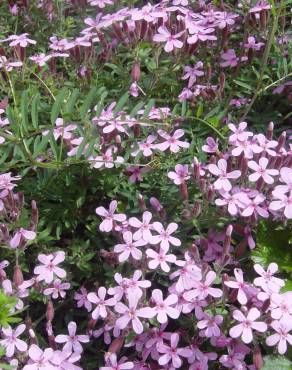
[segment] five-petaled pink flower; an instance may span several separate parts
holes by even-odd
[[[152,230],[152,225],[150,222],[152,218],[152,214],[148,211],[144,211],[142,218],[142,221],[141,221],[135,217],[131,217],[129,220],[129,224],[134,228],[138,229],[133,235],[133,240],[138,240],[142,239],[145,241],[150,242],[152,235],[150,230]]]
[[[274,321],[270,324],[271,326],[276,332],[277,333],[273,334],[266,338],[266,344],[269,346],[275,346],[278,342],[278,346],[277,346],[279,354],[282,355],[287,352],[287,341],[291,346],[292,344],[292,335],[288,333],[291,331],[292,327],[292,322],[290,318],[290,321],[283,321],[285,320],[278,321]]]
[[[270,263],[267,269],[267,271],[265,271],[261,265],[257,264],[254,265],[254,267],[255,271],[261,276],[254,279],[254,285],[259,286],[263,288],[267,287],[272,290],[272,291],[277,293],[285,284],[284,280],[278,278],[273,276],[278,270],[278,265],[275,263]]]
[[[217,164],[218,165],[212,164],[211,163],[208,167],[209,172],[218,177],[214,184],[215,189],[220,190],[222,189],[227,192],[231,190],[232,188],[231,181],[230,183],[229,179],[236,179],[240,177],[241,175],[241,171],[237,170],[228,173],[227,170],[227,161],[224,159],[220,159]]]
[[[180,313],[177,309],[173,307],[178,301],[178,297],[174,294],[170,294],[166,299],[163,299],[163,294],[161,290],[159,289],[154,289],[152,292],[152,302],[153,300],[155,306],[154,307],[155,312],[157,315],[157,319],[159,323],[163,324],[167,322],[168,320],[167,316],[168,316],[173,319],[177,319],[179,317]]]
[[[74,298],[77,302],[77,307],[80,308],[84,306],[89,313],[92,309],[92,305],[90,301],[89,301],[87,297],[88,293],[86,289],[87,288],[81,287],[80,289],[80,293],[78,292],[75,293]]]
[[[158,361],[160,365],[164,366],[167,365],[171,360],[171,365],[175,368],[181,368],[182,364],[182,361],[180,357],[184,357],[187,358],[191,356],[192,354],[192,350],[188,348],[178,348],[179,336],[177,333],[173,333],[170,338],[170,346],[160,343],[157,348],[159,352],[163,354],[164,355],[160,356]]]
[[[254,171],[255,171],[253,174],[249,175],[249,181],[254,182],[255,182],[261,178],[263,179],[265,183],[269,184],[273,184],[274,182],[274,178],[273,180],[272,176],[277,176],[279,173],[279,171],[275,169],[267,169],[267,168],[269,161],[266,157],[263,157],[259,159],[259,163],[258,164],[254,161],[249,161],[248,163],[248,167]]]
[[[242,341],[247,344],[251,342],[253,338],[252,330],[255,330],[263,333],[263,332],[267,331],[267,324],[264,322],[260,322],[256,321],[261,315],[260,311],[256,308],[251,308],[248,312],[246,317],[240,310],[235,310],[233,313],[233,318],[241,323],[236,325],[230,329],[229,333],[232,338],[237,338],[241,336]]]
[[[59,296],[59,294],[61,298],[64,298],[66,294],[66,290],[70,289],[70,283],[62,283],[60,279],[55,279],[53,283],[53,286],[45,289],[43,293],[45,294],[43,295],[51,295],[53,299],[57,299]]]
[[[107,361],[106,366],[102,367],[100,367],[100,370],[129,370],[133,368],[134,367],[134,363],[132,362],[126,361],[126,358],[122,358],[118,363],[117,359],[117,355],[115,353],[111,353]]]
[[[178,33],[174,35],[171,34],[165,26],[160,26],[158,29],[158,34],[153,35],[153,41],[158,42],[166,42],[164,49],[166,52],[170,52],[174,50],[174,48],[181,48],[183,47],[183,43],[181,40],[177,40],[184,34],[184,31]]]
[[[23,370],[55,370],[56,368],[49,362],[53,359],[54,351],[50,348],[46,348],[44,351],[40,349],[37,345],[33,344],[29,347],[28,353],[29,357],[29,359],[28,364],[23,367]]]
[[[269,208],[270,210],[274,211],[278,211],[283,209],[284,207],[284,214],[287,219],[292,219],[292,191],[290,191],[288,195],[281,193],[277,193],[273,196],[278,199],[276,200],[274,200],[270,203]]]
[[[104,287],[99,287],[98,290],[97,294],[92,292],[87,295],[87,299],[92,303],[97,306],[96,307],[92,313],[92,317],[95,321],[96,320],[100,317],[104,319],[105,318],[106,318],[108,314],[106,306],[113,306],[116,304],[116,300],[113,298],[105,299],[106,293],[106,288]]]
[[[139,318],[152,318],[156,315],[154,309],[149,307],[137,308],[139,301],[139,297],[133,295],[129,295],[128,298],[129,306],[127,306],[121,302],[118,302],[115,306],[116,312],[122,315],[116,322],[116,326],[120,329],[125,329],[131,321],[132,327],[136,334],[141,334],[143,331],[143,326]]]
[[[167,254],[169,248],[160,248],[159,252],[157,252],[152,249],[147,249],[146,252],[147,257],[151,260],[148,262],[148,266],[151,270],[155,269],[159,266],[165,272],[169,272],[170,270],[168,263],[174,263],[176,260],[176,256],[173,254]]]
[[[209,338],[214,337],[212,336],[219,337],[221,333],[219,326],[223,321],[223,317],[220,315],[215,315],[214,317],[206,313],[205,312],[201,320],[197,322],[197,327],[200,329],[204,329],[203,334],[205,336]]]
[[[140,260],[142,257],[142,252],[136,247],[144,246],[148,243],[144,240],[142,239],[135,241],[133,241],[133,236],[131,232],[127,231],[123,233],[123,237],[125,244],[116,244],[114,247],[114,252],[118,254],[119,254],[119,261],[122,262],[126,261],[131,256],[133,257],[132,258],[136,260]]]
[[[65,260],[65,254],[62,250],[53,254],[45,255],[46,254],[41,254],[38,256],[38,260],[43,264],[35,267],[34,272],[34,274],[39,275],[37,278],[38,282],[44,280],[47,284],[51,283],[54,279],[54,275],[55,275],[61,279],[65,278],[66,276],[66,271],[58,266],[58,264],[59,264]]]
[[[172,181],[173,179],[174,184],[179,185],[180,185],[190,178],[190,174],[188,169],[188,165],[184,165],[178,164],[175,167],[175,172],[173,171],[168,172],[168,176]]]
[[[246,287],[247,289],[247,284],[244,282],[243,277],[243,273],[241,269],[234,268],[234,273],[236,280],[237,281],[225,281],[224,284],[229,287],[238,290],[237,295],[237,299],[240,304],[245,305],[247,302],[247,297],[245,291]]]
[[[181,245],[181,241],[179,239],[172,236],[170,235],[172,234],[177,230],[178,226],[176,223],[171,223],[167,226],[166,230],[160,222],[154,222],[153,225],[153,229],[159,233],[158,235],[154,235],[151,240],[151,244],[159,244],[159,242],[162,249],[168,250],[170,245],[171,244],[175,246],[179,246]]]
[[[116,221],[120,222],[124,222],[126,219],[126,214],[115,214],[118,204],[116,200],[114,200],[110,203],[109,208],[107,211],[104,207],[100,207],[96,208],[96,213],[105,219],[102,222],[99,227],[100,231],[105,232],[109,232],[113,229],[115,220]]]
[[[70,353],[72,352],[81,353],[83,352],[83,348],[81,344],[79,343],[88,343],[89,341],[89,336],[87,335],[76,335],[77,326],[75,322],[71,321],[68,325],[68,334],[70,335],[57,335],[55,339],[56,343],[65,343],[64,348],[63,346],[63,351]]]
[[[204,281],[202,281],[194,282],[195,288],[191,290],[184,293],[184,298],[188,301],[190,301],[195,298],[198,297],[198,299],[202,300],[206,298],[210,295],[215,298],[219,298],[223,295],[222,290],[221,290],[217,288],[212,288],[211,286],[216,278],[216,273],[213,271],[209,271],[206,276]]]
[[[4,347],[6,351],[6,356],[11,358],[14,354],[16,349],[21,352],[25,352],[26,351],[28,347],[26,343],[22,340],[17,338],[25,331],[26,327],[24,324],[20,324],[14,331],[10,326],[6,327],[2,327],[2,331],[4,336],[4,339],[0,340],[0,345]]]
[[[184,131],[181,129],[176,130],[172,135],[163,130],[159,129],[158,133],[161,137],[165,139],[164,143],[156,144],[156,148],[162,151],[164,151],[168,149],[169,148],[171,152],[175,153],[179,152],[180,148],[185,148],[185,149],[189,148],[190,144],[177,139],[181,138],[184,134]]]

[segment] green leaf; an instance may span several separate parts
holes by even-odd
[[[281,225],[277,226],[271,222],[261,222],[258,228],[256,238],[256,242],[257,246],[252,253],[252,258],[255,263],[258,263],[266,267],[272,262],[276,262],[278,265],[280,271],[292,272],[292,255],[291,251],[292,245],[292,234],[288,227],[285,228]]]
[[[135,116],[137,113],[145,104],[143,101],[141,101],[137,103],[132,110],[131,109],[130,116],[131,118]]]
[[[79,89],[75,88],[72,92],[68,100],[66,105],[65,112],[68,114],[72,113],[73,110],[78,98],[80,94],[80,93]]]
[[[148,118],[150,112],[153,107],[154,107],[155,103],[155,99],[150,99],[146,106],[143,114],[143,118]]]
[[[76,155],[77,160],[78,159],[82,156],[85,146],[87,142],[86,138],[83,138],[82,142],[81,143],[78,148]]]
[[[181,112],[181,116],[184,117],[186,113],[187,109],[187,103],[185,99],[182,103]]]
[[[36,94],[33,99],[32,101],[31,112],[31,117],[33,126],[35,129],[38,128],[38,110],[40,99],[40,95],[38,94]]]
[[[68,89],[67,88],[63,88],[58,94],[52,108],[51,115],[51,122],[54,126],[56,120],[59,116],[63,103],[68,93]]]
[[[29,124],[28,119],[28,95],[26,90],[22,92],[21,101],[21,119],[22,117],[21,124],[24,132],[28,132],[28,128]]]
[[[113,111],[114,114],[115,112],[115,114],[122,110],[122,109],[125,105],[127,102],[129,98],[129,94],[128,92],[126,93],[120,98],[115,107]]]
[[[96,87],[92,87],[86,97],[80,109],[80,117],[82,121],[87,114],[90,108],[92,104],[96,97],[97,91]]]
[[[282,356],[265,356],[264,359],[264,365],[262,369],[263,370],[291,370],[292,368],[292,362],[290,361],[286,358]]]
[[[240,86],[245,88],[246,89],[251,91],[252,89],[253,91],[253,87],[242,81],[238,80],[234,80],[235,83]]]

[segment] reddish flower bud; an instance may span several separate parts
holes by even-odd
[[[255,349],[253,355],[253,363],[256,369],[257,370],[263,369],[262,368],[264,364],[263,358],[262,356],[260,347],[258,345],[254,347],[256,348]]]
[[[47,321],[50,322],[54,319],[54,315],[55,313],[53,304],[51,300],[49,300],[47,305],[46,316]]]
[[[124,343],[124,338],[120,336],[120,337],[117,338],[113,340],[110,346],[109,347],[109,348],[108,352],[113,353],[118,353],[121,349]]]
[[[132,68],[131,73],[131,77],[133,82],[137,82],[139,81],[141,76],[140,63],[136,61],[135,61]]]
[[[186,182],[182,182],[182,184],[180,184],[180,192],[183,200],[188,200],[188,188]]]
[[[144,198],[143,198],[142,194],[138,194],[138,200],[139,206],[143,212],[144,211],[147,210],[147,209]]]
[[[21,269],[19,265],[16,265],[14,268],[14,270],[13,281],[16,287],[20,286],[22,284],[24,280],[23,278],[23,274]]]

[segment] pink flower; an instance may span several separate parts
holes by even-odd
[[[175,173],[174,171],[170,171],[168,174],[168,177],[174,181],[174,184],[179,185],[180,185],[187,180],[190,179],[190,174],[188,169],[188,165],[184,165],[178,164],[175,167]]]
[[[164,151],[168,149],[169,148],[171,152],[175,153],[179,152],[180,148],[189,148],[190,144],[189,143],[178,140],[178,139],[184,135],[184,131],[181,129],[176,130],[173,134],[172,136],[166,132],[162,130],[158,129],[158,133],[161,137],[165,139],[164,143],[156,144],[156,148],[162,151]]]
[[[258,264],[255,264],[254,267],[255,271],[262,277],[255,278],[254,281],[254,285],[262,287],[267,287],[275,292],[278,292],[285,284],[284,280],[277,278],[273,276],[277,271],[279,266],[275,263],[270,263],[266,272],[263,268],[263,267]]]
[[[134,295],[140,298],[143,294],[143,290],[141,289],[145,289],[151,286],[151,282],[148,280],[139,280],[142,276],[142,271],[137,269],[134,273],[132,278],[127,279],[125,290],[126,289],[127,296],[128,295]]]
[[[204,72],[200,70],[203,68],[203,62],[200,61],[196,63],[194,67],[189,66],[185,66],[184,69],[184,76],[181,78],[184,80],[189,79],[188,84],[188,88],[191,88],[194,84],[196,81],[197,77],[203,76],[204,74]]]
[[[254,215],[257,217],[257,215],[259,215],[264,218],[268,218],[269,217],[269,213],[266,206],[265,205],[261,206],[259,205],[265,202],[265,197],[264,195],[260,193],[253,199],[249,199],[249,202],[245,205],[245,209],[242,211],[241,215],[244,217],[248,217]]]
[[[187,40],[187,43],[192,45],[193,44],[198,43],[196,42],[200,41],[204,42],[208,40],[214,41],[218,38],[212,33],[216,30],[213,28],[206,28],[192,21],[189,25],[189,31],[190,35]]]
[[[29,347],[28,354],[30,359],[29,360],[28,364],[23,367],[23,370],[55,370],[56,368],[50,362],[52,359],[54,353],[52,349],[50,348],[46,348],[43,352],[37,345],[33,344]]]
[[[116,320],[116,325],[119,329],[123,329],[127,327],[130,322],[135,333],[140,334],[143,332],[143,326],[139,318],[152,318],[155,316],[155,312],[153,308],[147,307],[137,309],[137,307],[139,300],[138,296],[133,295],[129,295],[128,298],[129,306],[127,307],[124,303],[118,302],[115,306],[116,312],[121,314],[122,316]]]
[[[100,231],[105,232],[109,232],[113,229],[115,221],[122,222],[126,220],[126,215],[124,214],[115,214],[116,209],[118,204],[116,200],[115,200],[111,202],[109,206],[109,210],[107,210],[103,207],[100,207],[96,208],[96,213],[100,216],[104,217],[104,219],[100,225],[99,227]]]
[[[138,153],[142,151],[143,155],[143,156],[147,157],[152,155],[153,154],[152,149],[156,148],[155,147],[155,144],[152,143],[157,139],[157,136],[155,135],[149,135],[146,140],[146,141],[138,143],[138,149],[132,152],[131,155],[135,157]]]
[[[57,118],[55,122],[55,124],[56,128],[53,131],[53,135],[55,140],[57,140],[61,137],[63,137],[64,140],[71,140],[73,137],[73,135],[71,131],[74,131],[77,127],[77,125],[75,124],[70,124],[66,126],[64,126],[64,120],[61,118]],[[45,136],[46,136],[49,134],[49,130],[45,130],[42,134]]]
[[[216,278],[216,273],[213,271],[209,271],[206,276],[204,281],[194,282],[195,286],[195,289],[193,289],[184,293],[184,298],[188,301],[192,300],[194,298],[198,297],[198,299],[202,300],[209,296],[210,295],[215,298],[220,298],[222,295],[222,290],[221,290],[217,288],[212,288],[211,286],[214,281]]]
[[[185,261],[176,260],[176,265],[180,266],[181,268],[170,275],[171,280],[177,277],[178,276],[179,278],[175,286],[175,289],[180,293],[186,290],[193,288],[202,277],[201,270],[195,263],[193,259],[189,257],[187,253],[185,253]]]
[[[14,187],[18,185],[16,184],[14,184],[13,181],[18,181],[22,178],[20,176],[16,176],[16,177],[11,176],[11,172],[7,173],[0,174],[0,190],[13,190]]]
[[[163,298],[163,294],[161,290],[159,289],[154,289],[152,292],[152,301],[153,299],[155,305],[154,309],[156,314],[157,314],[157,319],[159,323],[163,324],[167,322],[168,320],[167,316],[171,317],[172,319],[176,319],[179,317],[180,313],[177,309],[173,307],[178,301],[178,297],[174,294],[170,294],[164,301]]]
[[[180,246],[182,242],[178,239],[170,235],[172,234],[177,230],[178,226],[176,223],[170,223],[165,230],[163,226],[160,222],[154,222],[153,224],[153,228],[157,233],[158,231],[159,235],[154,235],[151,240],[151,244],[158,244],[160,243],[161,248],[167,250],[169,249],[169,244],[171,244],[175,246]]]
[[[211,137],[207,137],[206,142],[208,144],[206,144],[202,146],[202,150],[207,153],[216,153],[218,150],[218,143]]]
[[[262,134],[259,134],[254,136],[254,137],[257,141],[258,142],[253,145],[253,151],[258,154],[261,153],[266,153],[271,156],[273,157],[276,156],[276,152],[272,149],[275,148],[278,146],[278,142],[275,140],[269,140]]]
[[[55,339],[56,343],[65,343],[64,348],[63,346],[63,351],[69,353],[73,352],[73,351],[77,353],[82,353],[83,351],[82,345],[79,343],[88,343],[89,341],[89,336],[87,335],[76,335],[77,326],[75,322],[71,321],[68,325],[68,331],[69,335],[57,335]]]
[[[281,320],[283,321],[274,321],[270,324],[272,328],[277,332],[266,338],[266,344],[269,346],[275,346],[278,342],[278,351],[280,355],[283,355],[287,350],[287,341],[291,346],[292,344],[292,335],[288,333],[291,331],[292,327],[292,320],[288,321],[289,322],[285,321]]]
[[[60,279],[55,279],[54,284],[53,282],[53,287],[50,288],[46,288],[43,293],[45,294],[43,295],[52,295],[53,300],[54,299],[57,299],[59,296],[59,294],[61,298],[64,298],[66,294],[66,290],[70,289],[70,283],[62,283]]]
[[[8,62],[7,58],[4,56],[0,56],[0,68],[2,68],[8,72],[10,72],[16,67],[20,67],[24,64],[20,61]]]
[[[158,42],[166,42],[164,49],[166,52],[170,52],[174,50],[174,48],[182,48],[183,46],[183,42],[177,39],[180,37],[184,34],[184,31],[178,33],[174,35],[171,34],[165,26],[160,26],[158,29],[158,34],[153,35],[153,41]]]
[[[292,219],[292,191],[289,191],[291,192],[287,195],[286,195],[282,193],[276,193],[274,197],[278,199],[271,202],[269,206],[269,209],[273,211],[278,211],[284,208],[284,214],[287,219]]]
[[[271,307],[270,305],[271,313],[271,317],[275,320],[277,320],[290,321],[292,316],[292,295],[291,290],[283,294],[273,293],[271,295]]]
[[[73,364],[76,362],[79,362],[81,357],[79,353],[74,352],[72,353],[64,351],[62,351],[56,350],[58,351],[54,351],[54,353],[53,357],[51,361],[53,364],[57,366],[57,369],[62,370],[82,370],[82,368]]]
[[[130,183],[134,183],[143,181],[143,174],[149,171],[150,168],[146,166],[142,167],[136,166],[130,166],[126,168],[125,172],[129,177],[129,181]]]
[[[152,237],[151,231],[152,229],[152,225],[150,222],[152,218],[152,214],[148,211],[144,211],[142,218],[142,222],[135,217],[131,217],[129,220],[129,224],[134,228],[138,229],[133,235],[133,240],[138,240],[142,239],[147,242],[151,242],[150,241]]]
[[[275,188],[272,193],[277,199],[278,197],[277,195],[285,194],[291,191],[292,191],[292,168],[286,167],[282,167],[280,170],[280,181],[286,184],[284,185],[277,185]]]
[[[84,306],[89,313],[92,309],[92,305],[91,303],[87,298],[88,293],[87,290],[83,287],[80,288],[80,293],[78,293],[78,292],[74,294],[74,298],[77,302],[77,307],[81,308],[82,307]]]
[[[113,153],[115,150],[111,147],[110,146],[101,156],[97,156],[95,157],[91,156],[87,159],[92,163],[92,167],[97,169],[106,168],[112,168],[117,164],[122,163],[124,162],[124,158],[120,156],[117,156],[114,160]]]
[[[241,269],[234,269],[234,273],[236,280],[237,281],[225,281],[224,284],[229,287],[238,290],[237,295],[237,299],[240,304],[245,305],[247,302],[247,296],[245,292],[247,285],[244,281],[243,278],[243,273]]]
[[[159,252],[159,253],[155,251],[152,249],[147,249],[146,252],[147,257],[151,259],[148,263],[148,267],[153,270],[153,269],[157,269],[158,265],[159,266],[163,271],[168,273],[170,270],[168,263],[174,263],[176,260],[176,256],[173,254],[167,254],[168,250],[168,248],[164,249],[165,248],[161,248]]]
[[[125,243],[126,244],[118,244],[114,246],[114,252],[118,254],[119,254],[119,262],[123,262],[129,259],[130,255],[132,258],[136,260],[140,260],[142,257],[142,252],[136,247],[144,246],[148,243],[144,240],[142,239],[135,241],[133,241],[133,236],[131,232],[127,231],[123,233],[123,239]]]
[[[222,61],[220,64],[221,67],[235,67],[238,63],[239,59],[236,55],[234,49],[228,49],[227,51],[221,54],[221,57]]]
[[[134,365],[134,363],[132,362],[126,362],[126,358],[124,359],[122,358],[118,363],[117,359],[117,355],[115,353],[111,353],[107,361],[107,366],[101,367],[100,366],[100,370],[126,370],[133,369]]]
[[[257,51],[261,49],[265,44],[261,42],[257,43],[255,37],[251,36],[248,37],[248,41],[245,45],[244,43],[244,47],[248,49],[252,49]]]
[[[267,168],[269,161],[267,158],[263,157],[259,159],[259,164],[258,164],[254,161],[249,161],[248,163],[248,167],[255,171],[253,174],[249,175],[249,181],[254,182],[258,181],[261,177],[263,179],[265,183],[270,184],[274,183],[274,179],[270,176],[277,176],[279,173],[279,171],[275,169],[267,169]]]
[[[200,329],[205,329],[202,334],[208,338],[215,336],[215,337],[219,337],[221,333],[218,325],[220,325],[223,321],[223,317],[220,315],[210,316],[209,314],[205,313],[204,312],[202,319],[203,320],[198,321],[197,326]]]
[[[228,124],[229,129],[234,133],[229,136],[229,142],[243,141],[243,142],[247,140],[249,136],[253,136],[252,132],[246,131],[245,130],[247,126],[247,123],[245,122],[240,122],[237,128],[233,123]]]
[[[42,67],[47,64],[45,63],[51,59],[51,55],[46,55],[43,53],[39,53],[41,54],[34,55],[29,57],[30,61],[31,60],[35,63],[40,67]]]
[[[176,332],[171,335],[170,342],[170,346],[168,346],[164,344],[159,344],[158,347],[158,351],[163,354],[159,359],[158,361],[160,365],[165,366],[171,361],[172,366],[175,368],[181,368],[182,364],[182,361],[180,357],[184,357],[186,358],[191,357],[192,353],[191,349],[185,348],[178,348],[179,336]]]
[[[33,240],[36,238],[36,234],[34,231],[28,230],[22,228],[17,232],[16,232],[10,242],[10,247],[12,248],[16,248],[20,245],[22,241],[27,240]]]
[[[1,41],[11,41],[9,44],[9,46],[16,46],[18,45],[23,48],[27,47],[30,44],[36,45],[36,41],[29,38],[28,37],[29,34],[28,33],[24,33],[20,35],[11,35],[6,39]]]
[[[232,194],[219,190],[220,194],[223,198],[217,198],[214,203],[218,206],[223,206],[227,205],[227,209],[229,213],[233,216],[237,215],[240,208],[245,208],[245,205],[249,203],[249,199],[245,193],[240,192]]]
[[[222,189],[227,192],[231,190],[232,188],[231,182],[227,179],[236,179],[240,177],[241,175],[241,171],[237,170],[227,173],[227,161],[224,159],[220,159],[217,165],[213,164],[208,165],[208,168],[209,172],[218,177],[214,184],[215,189],[220,190]]]
[[[233,313],[233,318],[241,323],[235,326],[230,329],[229,333],[232,338],[237,338],[241,336],[242,341],[247,344],[251,342],[253,338],[252,330],[255,330],[263,333],[263,332],[267,331],[267,324],[263,322],[254,321],[260,317],[260,311],[256,308],[251,308],[248,312],[246,317],[240,310],[235,310]]]
[[[27,345],[23,340],[17,338],[25,331],[26,327],[24,324],[20,324],[14,331],[10,326],[6,327],[2,327],[2,331],[4,336],[4,339],[0,340],[0,345],[4,347],[6,351],[6,356],[11,358],[14,354],[16,349],[21,352],[23,352],[27,351],[28,346]]]
[[[94,293],[90,293],[87,295],[87,299],[92,303],[97,306],[92,313],[92,319],[97,320],[100,316],[103,320],[104,319],[106,318],[108,314],[106,306],[114,306],[116,303],[116,299],[112,298],[105,300],[106,292],[106,288],[102,287],[98,287],[98,294]]]
[[[233,149],[232,150],[231,154],[236,157],[240,156],[241,154],[242,153],[243,153],[245,158],[250,159],[253,157],[253,150],[254,146],[252,145],[250,141],[247,140],[243,141],[239,141],[239,140],[232,144],[237,147]]]
[[[88,3],[92,6],[96,6],[102,9],[103,8],[107,5],[109,5],[113,4],[113,1],[111,0],[88,0]]]
[[[54,279],[54,275],[62,279],[66,277],[66,271],[59,267],[58,268],[58,264],[59,264],[65,260],[65,253],[61,251],[51,254],[47,255],[41,254],[38,256],[38,260],[43,264],[35,267],[34,272],[34,274],[39,275],[36,280],[40,281],[44,280],[47,284],[51,283]]]

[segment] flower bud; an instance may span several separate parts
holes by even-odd
[[[140,63],[136,61],[135,61],[132,68],[131,73],[131,77],[133,82],[137,82],[139,81],[141,76]]]
[[[188,188],[186,182],[182,182],[182,184],[180,184],[180,192],[183,200],[188,200]]]
[[[262,368],[264,364],[263,359],[259,345],[256,345],[253,354],[253,363],[256,369],[257,370],[263,369]]]
[[[271,140],[273,136],[274,127],[274,123],[273,122],[269,122],[267,130],[266,136],[268,140]]]
[[[31,220],[31,229],[34,230],[35,230],[35,228],[38,222],[39,216],[37,205],[35,201],[36,200],[32,200],[31,205],[32,209]]]
[[[200,202],[199,201],[195,201],[193,209],[193,215],[196,219],[199,216],[202,210],[202,207]]]
[[[196,180],[199,180],[200,178],[200,165],[198,160],[197,157],[194,157],[193,160],[193,175]]]
[[[228,225],[227,229],[226,229],[224,242],[223,247],[223,258],[228,255],[229,255],[231,242],[231,236],[233,231],[233,227],[232,225]]]
[[[119,352],[123,346],[124,342],[124,338],[121,336],[119,337],[114,339],[109,347],[108,352],[113,353],[119,353]]]
[[[160,202],[159,202],[157,198],[153,197],[151,197],[150,200],[150,202],[153,208],[158,212],[160,212],[163,208],[163,207]]]
[[[50,322],[54,319],[54,308],[53,304],[51,300],[49,300],[47,305],[46,316],[47,321]]]
[[[14,270],[13,281],[16,287],[20,286],[22,284],[24,280],[23,278],[23,274],[21,269],[19,265],[16,265],[14,268]]]
[[[225,74],[226,73],[222,72],[221,71],[219,79],[220,81],[220,92],[222,93],[224,89],[225,85],[226,77],[225,78]]]
[[[143,198],[142,194],[138,194],[138,199],[139,207],[140,207],[142,211],[146,211],[147,209],[144,198]]]
[[[278,145],[276,149],[277,152],[279,152],[281,148],[285,145],[286,139],[286,131],[283,131],[280,136],[278,140]]]

